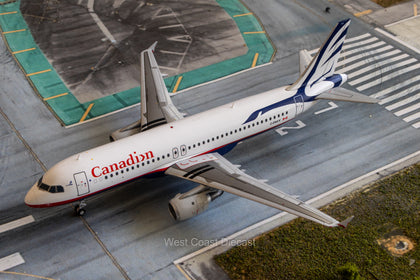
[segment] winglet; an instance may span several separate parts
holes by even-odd
[[[350,222],[351,222],[354,217],[355,216],[350,216],[350,217],[346,219],[342,222],[337,225],[341,227],[343,228],[346,228]]]
[[[148,49],[150,49],[153,53],[155,50],[156,46],[158,42],[159,41],[155,41]]]

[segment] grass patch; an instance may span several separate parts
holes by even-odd
[[[374,2],[380,5],[381,6],[386,8],[400,3],[410,1],[408,0],[371,0]]]
[[[420,280],[420,251],[417,247],[420,241],[420,163],[373,184],[364,189],[328,206],[322,210],[340,220],[355,214],[355,217],[347,229],[335,228],[328,228],[303,219],[297,219],[257,238],[252,246],[237,246],[226,252],[215,257],[216,262],[225,270],[231,279],[375,279],[393,279]],[[395,236],[404,236],[406,240],[410,240],[414,248],[400,256],[393,255],[385,246],[384,241]],[[397,246],[404,246],[403,242]]]

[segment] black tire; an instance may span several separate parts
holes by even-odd
[[[77,211],[77,215],[80,216],[84,216],[86,212],[86,210],[82,208],[79,208]]]

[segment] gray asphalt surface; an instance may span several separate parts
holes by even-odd
[[[35,222],[17,229],[0,234],[0,258],[19,252],[26,262],[9,270],[60,279],[186,279],[172,263],[176,259],[199,249],[200,245],[188,243],[184,246],[169,245],[167,240],[213,240],[220,239],[272,215],[279,211],[226,193],[209,206],[209,210],[194,218],[178,223],[171,220],[167,209],[167,201],[176,194],[194,188],[194,184],[170,177],[143,179],[109,191],[87,200],[87,214],[84,219],[74,217],[71,205],[48,209],[30,209],[23,204],[24,194],[43,173],[43,166],[49,168],[58,161],[70,155],[107,142],[109,133],[138,119],[140,106],[72,128],[64,129],[34,93],[0,40],[0,152],[0,225],[33,214]],[[420,150],[419,131],[380,105],[353,104],[336,102],[339,108],[317,115],[313,112],[329,107],[327,102],[320,102],[316,108],[299,118],[307,126],[298,130],[290,130],[284,137],[273,131],[245,141],[225,156],[231,161],[242,166],[250,175],[263,179],[281,190],[305,200],[414,152]],[[298,51],[302,48],[312,49],[320,46],[338,20],[349,17],[344,11],[326,1],[263,2],[248,0],[244,1],[261,20],[278,50],[274,63],[221,81],[180,93],[172,99],[181,111],[192,114],[250,95],[294,82],[298,75]],[[366,24],[353,19],[349,38],[374,30]],[[387,43],[419,59],[419,55],[411,52],[386,38],[381,38]],[[14,275],[0,274],[3,279],[17,279]],[[374,93],[387,85],[378,85],[370,90]],[[329,15],[323,12],[326,5],[332,6]]]

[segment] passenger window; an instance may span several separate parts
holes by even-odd
[[[181,154],[182,156],[186,155],[187,151],[186,145],[181,145],[180,150],[181,148]]]
[[[172,150],[173,158],[175,159],[179,157],[179,152],[177,147],[174,147]]]

